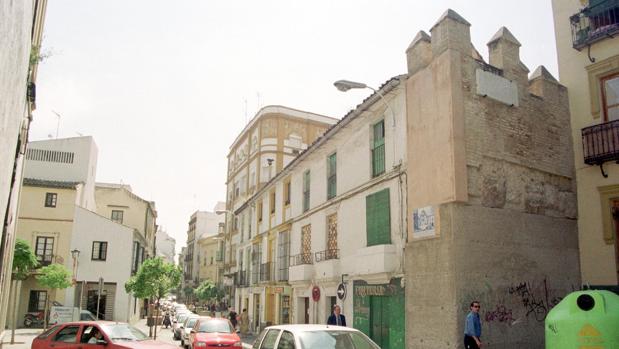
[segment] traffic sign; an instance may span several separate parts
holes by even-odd
[[[345,284],[341,283],[338,285],[337,292],[337,296],[340,300],[344,300],[346,296],[346,292],[347,293]]]
[[[316,302],[318,302],[320,299],[321,291],[320,293],[320,288],[318,286],[314,286],[312,289],[312,299]]]

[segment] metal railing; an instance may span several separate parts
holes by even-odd
[[[317,263],[322,261],[334,259],[339,259],[339,249],[326,249],[328,250],[320,251],[315,253],[315,259]]]
[[[619,33],[619,0],[590,0],[590,5],[570,17],[573,47],[579,51],[586,46]]]
[[[245,287],[249,286],[249,281],[248,274],[246,270],[242,270],[244,271],[237,272],[236,275],[236,285],[239,287]]]
[[[608,161],[614,161],[619,160],[619,120],[616,120],[588,127],[582,129],[582,137],[584,162],[589,165],[600,165]]]
[[[252,264],[252,271],[251,284],[254,285],[258,283],[259,282],[260,274],[260,264]]]
[[[313,255],[310,251],[306,253],[302,253],[290,257],[290,266],[313,264]]]
[[[260,266],[260,280],[261,282],[272,281],[272,277],[273,275],[272,271],[273,263],[269,262],[265,262],[267,263],[262,263]]]

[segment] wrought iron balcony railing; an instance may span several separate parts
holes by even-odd
[[[584,8],[579,12],[570,17],[573,47],[579,51],[586,46],[609,37],[611,37],[619,33],[619,0],[589,0],[589,6]]]
[[[603,163],[610,161],[619,161],[619,120],[615,120],[608,122],[588,127],[582,129],[583,154],[585,163],[589,165],[597,165],[601,166],[602,176],[607,177],[602,167]]]
[[[320,251],[315,253],[315,259],[317,263],[322,261],[334,259],[339,259],[339,249],[327,249],[329,250]]]
[[[310,251],[306,253],[302,253],[290,257],[290,266],[304,265],[309,264],[313,264],[313,255]]]

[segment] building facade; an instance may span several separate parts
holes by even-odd
[[[169,235],[167,233],[162,227],[158,227],[156,238],[156,254],[164,259],[168,263],[176,264],[175,258],[176,254],[175,250],[176,244],[176,240]]]
[[[241,275],[249,275],[246,282],[237,286],[236,295],[239,308],[248,308],[253,330],[272,324],[301,323],[325,324],[334,304],[340,305],[349,325],[362,330],[384,348],[405,348],[402,312],[404,305],[403,271],[406,234],[405,212],[406,194],[406,109],[404,84],[405,76],[398,76],[386,82],[380,89],[328,130],[253,196],[234,214],[255,217],[250,223],[252,228],[242,229],[243,237],[237,253],[237,267]]]
[[[218,202],[214,207],[213,212],[207,211],[196,211],[191,216],[188,224],[185,260],[185,264],[183,286],[197,287],[200,281],[200,270],[201,266],[199,258],[200,254],[198,241],[202,238],[216,236],[219,232],[219,225],[224,222],[226,216],[221,213],[226,207],[224,202]]]
[[[0,79],[0,94],[3,98],[0,102],[0,142],[0,218],[1,225],[0,246],[0,315],[0,342],[4,337],[8,313],[11,287],[11,277],[14,245],[16,236],[15,227],[17,221],[19,192],[21,186],[24,158],[30,123],[33,117],[32,112],[36,106],[36,78],[39,60],[38,59],[42,40],[47,0],[17,2],[0,8],[0,36],[4,38],[0,44]]]
[[[248,254],[243,254],[241,260],[237,259],[240,245],[246,242],[246,234],[256,226],[251,224],[255,219],[250,210],[245,210],[240,214],[234,214],[238,210],[247,205],[247,201],[252,196],[312,143],[323,134],[326,129],[338,121],[334,118],[281,106],[271,106],[260,109],[237,137],[231,146],[228,157],[226,219],[224,267],[224,283],[227,293],[233,295],[236,285],[241,284],[246,285],[250,275],[244,274],[239,267]],[[243,304],[231,303],[241,311]]]
[[[613,287],[618,290],[619,278],[619,166],[616,162],[619,158],[619,150],[616,146],[619,142],[619,137],[616,131],[619,127],[619,35],[619,2],[610,0],[568,1],[556,1],[552,0],[560,80],[568,89],[577,184],[579,245],[582,283],[594,287]]]
[[[198,267],[198,282],[201,283],[204,281],[209,280],[213,282],[219,287],[224,286],[222,285],[223,277],[223,263],[224,243],[223,239],[224,227],[223,221],[220,225],[219,233],[215,235],[202,236],[197,243]]]
[[[407,346],[417,348],[461,348],[464,320],[472,300],[480,301],[483,339],[492,348],[542,348],[544,341],[544,319],[548,311],[566,295],[580,286],[575,177],[567,89],[561,85],[541,66],[531,74],[519,57],[520,42],[505,28],[501,28],[488,42],[489,61],[485,62],[471,44],[469,22],[449,9],[430,30],[430,35],[421,32],[407,50],[408,78],[406,83],[407,115],[408,240],[405,265]]]

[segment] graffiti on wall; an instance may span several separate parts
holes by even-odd
[[[526,312],[525,316],[533,316],[538,321],[544,321],[548,312],[557,304],[562,300],[562,297],[555,296],[549,290],[547,280],[544,278],[541,282],[537,284],[529,282],[521,282],[510,287],[508,291],[510,295],[515,296],[520,301]]]

